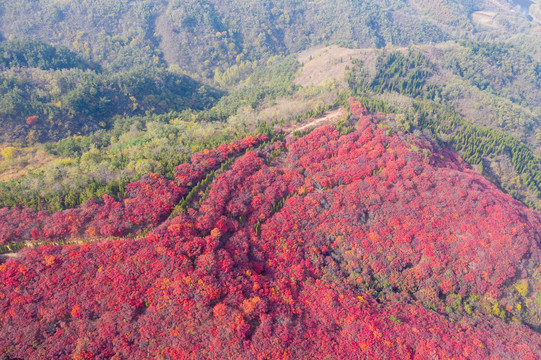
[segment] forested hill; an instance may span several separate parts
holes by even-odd
[[[204,85],[181,73],[169,71],[162,66],[137,67],[121,72],[116,72],[104,69],[104,64],[95,61],[63,46],[54,46],[40,41],[20,38],[0,43],[0,124],[4,130],[0,136],[0,142],[15,142],[31,144],[61,139],[70,135],[87,134],[113,126],[115,116],[133,116],[154,113],[162,114],[189,109],[202,109],[210,107],[220,98],[221,92]]]
[[[5,359],[72,358],[82,359],[123,358],[205,359],[402,358],[480,359],[485,358],[537,358],[541,356],[540,214],[512,199],[474,171],[456,155],[420,137],[392,131],[382,123],[389,114],[370,115],[359,102],[350,102],[350,115],[332,124],[294,134],[255,135],[194,154],[188,162],[177,165],[172,181],[153,173],[128,186],[125,198],[116,200],[105,194],[100,202],[92,200],[77,208],[51,214],[24,209],[2,210],[1,234],[54,243],[62,239],[75,243],[61,246],[48,244],[23,250],[14,258],[0,265],[0,353]]]

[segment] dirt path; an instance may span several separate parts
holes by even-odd
[[[45,245],[61,246],[68,245],[80,245],[84,243],[90,243],[99,241],[103,240],[110,241],[114,240],[123,239],[124,237],[103,237],[89,238],[78,236],[74,237],[70,237],[58,242],[42,242],[24,241],[24,247],[37,247]],[[18,257],[19,251],[15,251],[17,252],[12,252],[1,254],[0,255],[5,257],[12,258]],[[139,234],[135,234],[133,237],[126,237],[135,240],[139,238]]]
[[[347,116],[348,113],[346,109],[342,108],[334,110],[324,113],[324,115],[320,117],[313,119],[307,123],[301,124],[298,126],[284,129],[287,133],[292,133],[296,131],[301,131],[305,130],[309,128],[323,125],[333,123]]]

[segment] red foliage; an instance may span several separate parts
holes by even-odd
[[[274,151],[285,145],[270,144],[259,150],[250,150],[217,176],[201,206],[164,221],[173,204],[192,186],[231,156],[254,146],[250,139],[194,155],[191,163],[178,166],[175,183],[151,174],[128,187],[126,200],[108,198],[53,215],[56,225],[50,225],[52,215],[20,209],[15,211],[1,210],[0,217],[6,223],[15,216],[43,226],[16,225],[8,231],[37,237],[93,231],[111,234],[128,232],[135,226],[160,224],[141,239],[106,241],[77,245],[24,248],[19,258],[0,265],[0,353],[16,358],[165,358],[169,359],[368,358],[515,358],[532,359],[541,357],[541,335],[525,326],[482,315],[449,317],[444,312],[448,294],[499,296],[519,276],[523,278],[539,267],[541,216],[501,192],[455,156],[421,140],[401,134],[389,134],[356,102],[350,108],[361,119],[355,131],[342,137],[332,126],[320,127],[301,139],[286,138],[284,153],[276,158]],[[422,306],[431,303],[435,311]]]
[[[32,125],[33,125],[37,124],[38,120],[38,117],[36,116],[30,116],[26,118],[26,124],[31,126]]]

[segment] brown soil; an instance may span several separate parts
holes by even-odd
[[[303,64],[295,81],[297,85],[305,86],[324,86],[335,80],[343,81],[347,72],[347,67],[352,68],[352,59],[361,59],[366,60],[372,56],[375,56],[376,52],[374,49],[348,49],[335,45],[327,47],[318,47],[309,49],[300,53],[298,57],[299,63]]]
[[[497,14],[495,12],[485,11],[478,11],[471,14],[471,18],[474,23],[481,25],[490,27],[497,28],[501,27],[495,19]]]
[[[13,179],[19,178],[26,175],[29,171],[40,168],[54,159],[52,156],[42,151],[33,152],[36,150],[22,149],[17,157],[11,161],[0,160],[0,182],[7,181]]]
[[[301,124],[297,126],[284,129],[287,132],[292,133],[296,131],[301,131],[305,130],[309,128],[330,124],[338,121],[341,119],[345,118],[348,114],[347,110],[343,108],[338,108],[338,109],[326,112],[321,117],[310,119],[307,123]]]

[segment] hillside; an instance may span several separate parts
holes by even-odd
[[[97,63],[87,62],[79,55],[62,46],[57,47],[35,40],[15,39],[0,44],[0,124],[4,130],[0,136],[0,142],[31,145],[37,143],[63,139],[71,135],[87,135],[98,130],[112,128],[117,117],[180,112],[186,109],[203,109],[215,104],[221,93],[192,79],[185,75],[169,71],[162,67],[138,68],[122,72],[104,72]]]
[[[348,82],[359,95],[372,96],[385,101],[399,115],[397,125],[407,131],[428,130],[440,141],[461,154],[466,161],[477,166],[478,170],[503,189],[530,206],[539,208],[541,204],[541,174],[539,166],[540,147],[538,131],[540,122],[541,63],[519,47],[503,43],[461,42],[405,49],[358,59],[348,75]]]
[[[0,0],[0,309],[0,360],[54,359],[539,359],[541,350],[541,0],[265,0],[69,0]]]
[[[105,358],[113,356],[131,358],[335,358],[458,358],[511,357],[532,358],[540,357],[541,302],[539,256],[541,215],[509,197],[473,170],[456,155],[426,140],[382,127],[385,115],[369,115],[359,102],[351,102],[351,117],[300,134],[251,137],[194,155],[190,162],[177,167],[175,180],[168,181],[152,174],[130,187],[130,195],[118,203],[108,199],[52,215],[41,213],[37,216],[69,219],[73,223],[56,237],[69,241],[93,221],[105,223],[118,235],[140,232],[119,227],[129,223],[152,227],[135,237],[98,240],[103,234],[84,231],[92,242],[62,246],[48,245],[23,250],[0,266],[1,317],[0,350],[4,358]],[[21,224],[34,216],[27,210]],[[153,223],[137,223],[141,215]],[[87,214],[81,222],[76,214]]]

